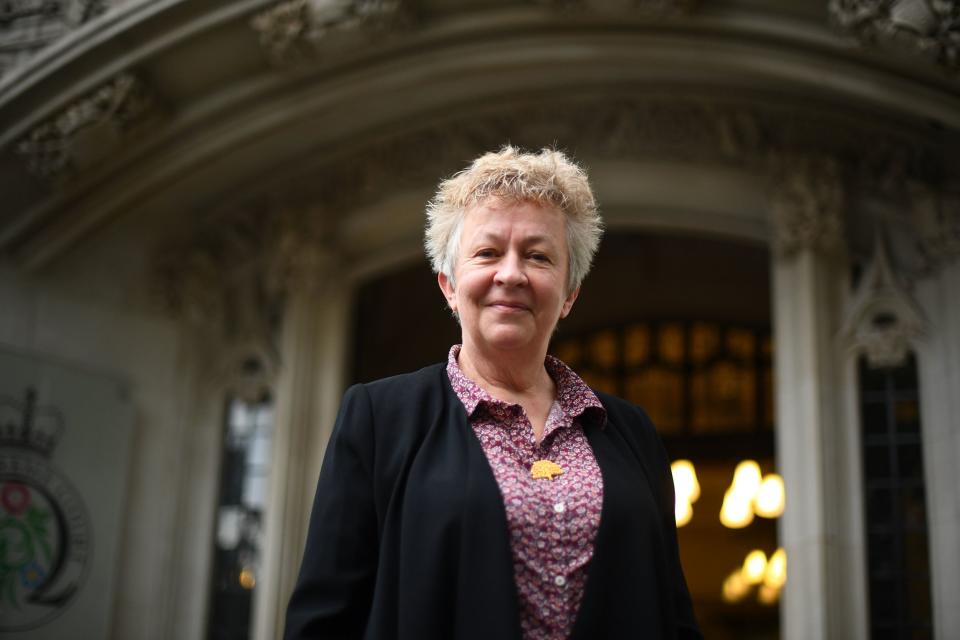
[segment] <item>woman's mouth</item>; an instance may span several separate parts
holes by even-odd
[[[491,302],[489,306],[500,311],[507,312],[517,312],[528,311],[528,306],[520,302],[502,301]]]

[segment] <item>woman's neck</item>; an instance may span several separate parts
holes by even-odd
[[[465,341],[460,351],[458,363],[464,374],[499,400],[517,401],[521,398],[529,398],[546,394],[552,397],[554,393],[554,385],[544,365],[545,353],[531,355],[523,352],[513,352],[486,354]]]

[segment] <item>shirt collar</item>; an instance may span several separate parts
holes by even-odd
[[[559,359],[547,354],[544,363],[548,373],[553,379],[556,386],[556,400],[562,410],[572,419],[580,417],[583,421],[602,426],[606,423],[606,411],[597,396],[575,372]],[[478,407],[485,406],[506,409],[509,405],[493,397],[462,372],[457,361],[462,345],[456,344],[449,349],[446,371],[452,387],[465,408],[467,415],[473,418]]]

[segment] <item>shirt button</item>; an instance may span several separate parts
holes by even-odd
[[[557,587],[564,587],[566,583],[566,579],[563,575],[559,575],[555,577],[554,582]]]
[[[561,502],[557,502],[559,503],[554,504],[553,508],[555,512],[555,513],[560,514],[564,513],[565,509],[565,504]]]

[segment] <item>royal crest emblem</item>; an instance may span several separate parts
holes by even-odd
[[[64,421],[57,408],[36,406],[35,391],[28,389],[22,402],[0,397],[0,633],[33,629],[42,625],[59,615],[70,605],[85,580],[92,553],[90,521],[80,496],[67,479],[51,465],[50,457],[64,430]]]

